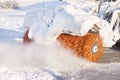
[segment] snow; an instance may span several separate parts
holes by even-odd
[[[85,10],[89,9],[85,6],[82,7],[78,6],[86,3],[84,1],[79,4],[71,3],[69,1],[67,2],[50,2],[44,3],[44,7],[43,4],[41,4],[39,5],[39,9],[35,10],[37,11],[33,11],[29,13],[28,13],[24,21],[24,27],[30,28],[29,35],[28,33],[29,38],[33,39],[38,43],[42,41],[50,40],[52,41],[56,41],[56,38],[62,33],[68,33],[73,35],[77,35],[84,36],[88,31],[94,27],[94,25],[97,25],[98,29],[100,29],[100,35],[103,39],[103,46],[106,47],[110,47],[115,44],[117,40],[119,40],[120,35],[119,33],[119,29],[117,28],[113,32],[113,25],[114,25],[119,14],[119,11],[114,11],[113,16],[111,19],[111,22],[109,23],[106,21],[102,19],[105,14],[106,10],[106,5],[108,5],[108,3],[104,3],[101,9],[99,14],[97,16],[93,9],[95,9],[96,6],[94,2],[93,5],[87,6],[92,9],[87,11]],[[52,4],[58,4],[53,6]],[[88,1],[86,4],[88,5]],[[31,18],[33,19],[30,19]],[[105,33],[107,34],[104,34]],[[41,38],[42,37],[44,38]]]
[[[75,35],[79,35],[84,36],[91,28],[92,30],[93,25],[99,23],[100,21],[100,19],[98,17],[91,14],[87,13],[83,10],[79,9],[79,7],[75,7],[74,5],[67,3],[63,2],[57,2],[57,4],[59,3],[59,7],[58,5],[54,6],[52,6],[52,9],[50,5],[55,3],[47,3],[49,6],[47,8],[42,6],[43,7],[38,7],[40,8],[39,10],[28,13],[25,19],[24,26],[26,27],[30,27],[30,31],[28,35],[29,37],[29,38],[33,39],[37,42],[40,42],[41,39],[48,40],[53,39],[50,41],[55,41],[57,36],[62,33],[64,32],[69,33],[69,32]],[[31,19],[29,23],[29,18],[32,18],[32,21]],[[40,37],[45,37],[43,38]],[[100,27],[99,25],[98,27]]]
[[[88,2],[85,4],[81,5],[82,10],[78,8],[79,6],[72,2],[71,4],[66,3],[49,2],[49,6],[43,3],[41,3],[41,5],[36,4],[41,0],[31,0],[28,4],[27,0],[19,0],[21,4],[20,8],[14,9],[0,10],[0,80],[120,80],[119,74],[120,76],[120,62],[102,63],[93,63],[86,60],[82,58],[75,56],[72,51],[64,49],[58,42],[52,42],[48,40],[43,40],[47,37],[51,37],[54,28],[59,31],[55,31],[58,32],[64,29],[63,27],[67,26],[64,22],[64,21],[68,22],[69,28],[66,28],[66,32],[68,29],[72,31],[73,31],[74,35],[79,34],[77,33],[82,32],[81,35],[83,35],[90,29],[93,24],[98,22],[99,20],[97,16],[88,17],[92,13],[85,13],[90,11],[86,6],[89,6]],[[25,27],[31,27],[32,30],[31,30],[30,34],[34,34],[33,30],[35,29],[35,33],[38,32],[37,33],[41,35],[35,35],[44,39],[38,43],[36,43],[25,45],[22,42],[22,38],[26,29]],[[111,30],[109,34],[109,28],[108,30],[109,25],[106,21],[101,21],[102,25],[106,25],[102,27],[100,25],[101,31],[101,35],[104,35],[101,37],[106,37],[104,36],[105,32],[108,35],[112,35]],[[88,30],[82,27],[80,27],[84,29],[79,29],[79,22],[81,22],[82,21],[78,19],[82,17],[84,24],[83,22],[82,26],[88,26],[89,24],[85,25],[87,22],[91,25]],[[91,18],[87,21],[86,22],[86,17],[83,16],[88,14],[87,18]],[[24,23],[26,16],[29,21]],[[53,19],[53,17],[55,22],[51,24],[51,19]],[[33,23],[38,23],[34,25],[39,27],[34,27],[33,28]],[[50,27],[52,25],[51,29],[48,29],[48,23]],[[59,28],[58,28],[54,26],[58,25],[56,26],[63,26]],[[44,33],[48,30],[49,30],[48,33]],[[70,26],[75,26],[75,30],[74,28]],[[43,30],[39,31],[38,28]],[[29,16],[33,16],[30,19]],[[40,28],[39,25],[43,25]],[[85,1],[81,2],[80,3],[80,4],[84,2]],[[74,7],[75,4],[77,8]],[[90,21],[92,19],[93,23]],[[55,14],[55,17],[52,16]],[[79,16],[79,14],[82,15],[82,16]],[[90,5],[92,5],[91,1]],[[108,42],[108,40],[105,41]],[[38,8],[41,7],[40,9]],[[74,21],[73,19],[74,16]],[[27,23],[32,23],[30,24]],[[107,36],[110,37],[112,36]],[[108,38],[103,38],[106,39]],[[108,43],[109,44],[112,42]]]

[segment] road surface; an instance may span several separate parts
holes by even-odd
[[[120,62],[120,50],[109,48],[104,48],[103,54],[101,60],[100,58],[99,63],[107,63],[116,62]]]

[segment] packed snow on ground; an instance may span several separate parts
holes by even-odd
[[[25,29],[23,25],[26,13],[29,12],[33,11],[39,8],[40,7],[45,6],[43,7],[48,7],[47,5],[43,3],[40,6],[39,0],[37,4],[36,3],[29,5],[25,6],[25,4],[22,6],[16,9],[11,9],[3,10],[5,9],[0,10],[0,57],[0,80],[120,80],[120,76],[119,78],[120,72],[120,64],[119,62],[109,63],[93,63],[86,60],[82,58],[74,56],[72,51],[67,50],[62,47],[58,42],[53,42],[45,41],[38,43],[40,44],[36,43],[28,44],[26,45],[22,43],[22,38],[26,29]],[[86,6],[89,6],[89,4],[83,4],[82,8]],[[89,9],[90,8],[84,8],[88,13]],[[86,3],[90,3],[91,6],[93,4],[89,2],[88,2]],[[53,5],[48,5],[51,6],[55,6]],[[71,3],[74,4],[75,6],[75,3]],[[53,4],[55,3],[54,1]],[[55,4],[58,5],[60,4]]]

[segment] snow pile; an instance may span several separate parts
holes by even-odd
[[[56,2],[61,4],[59,4],[59,5],[51,7],[52,6],[45,8],[47,7],[40,7],[40,10],[38,11],[34,11],[30,13],[28,13],[25,19],[24,26],[26,27],[30,27],[29,35],[28,33],[29,38],[33,39],[37,42],[41,42],[40,41],[43,37],[43,42],[44,40],[48,40],[53,39],[50,41],[55,41],[57,36],[62,33],[71,33],[71,34],[83,36],[84,35],[91,29],[92,29],[93,25],[99,23],[100,21],[100,19],[98,17],[91,14],[87,13],[83,10],[79,9],[79,7],[75,7],[74,5],[67,3],[62,2],[62,3],[60,2]],[[49,3],[50,6],[53,3]],[[102,26],[98,26],[99,28]]]
[[[97,27],[99,30],[101,38],[102,36],[103,42],[104,47],[110,47],[115,44],[120,37],[119,31],[119,27],[118,29],[116,25],[115,27],[115,30],[113,30],[113,27],[115,23],[118,16],[119,11],[115,11],[113,14],[113,16],[111,19],[111,23],[108,22],[102,19],[101,18],[102,17],[104,16],[105,12],[103,9],[107,7],[105,2],[104,6],[103,4],[103,8],[101,8],[100,18],[97,16],[98,15],[93,15],[94,12],[90,12],[93,10],[88,10],[88,7],[85,7],[83,4],[83,7],[81,7],[78,5],[86,2],[84,1],[78,4],[75,2],[74,4],[69,2],[55,2],[45,3],[44,6],[39,6],[39,9],[36,11],[31,12],[27,14],[24,23],[24,27],[30,28],[29,35],[28,33],[29,38],[33,39],[37,42],[39,43],[42,39],[42,41],[48,40],[55,41],[57,36],[62,33],[68,33],[74,35],[84,36],[88,31],[94,27],[94,25],[97,25]],[[91,6],[91,8],[89,5],[89,8],[94,9],[95,5],[94,2]],[[53,5],[55,6],[51,5],[54,4],[56,3],[59,5]],[[46,5],[47,4],[49,5]]]

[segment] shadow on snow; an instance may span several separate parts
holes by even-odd
[[[0,27],[0,42],[9,43],[20,43],[20,40],[22,40],[23,34],[23,32],[11,30],[5,29],[1,29]]]

